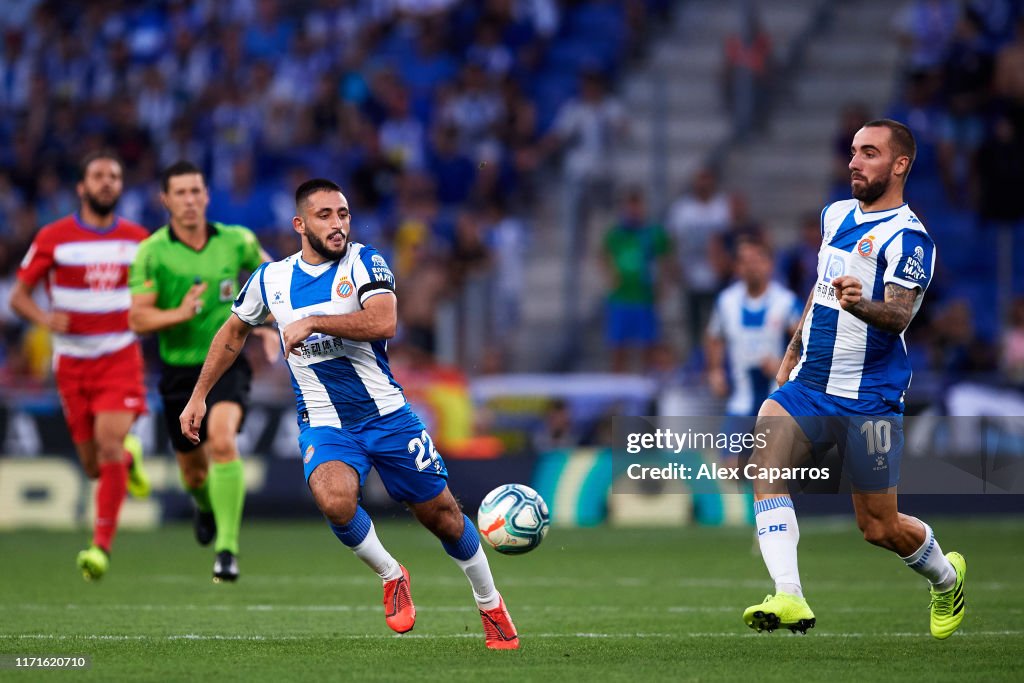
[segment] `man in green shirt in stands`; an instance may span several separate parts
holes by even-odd
[[[200,430],[201,442],[195,446],[181,434],[178,416],[187,404],[214,335],[231,313],[232,303],[238,292],[240,275],[271,259],[261,248],[256,236],[246,227],[210,222],[205,216],[210,197],[200,168],[184,160],[167,167],[161,178],[161,199],[171,219],[140,244],[131,271],[129,282],[132,298],[129,324],[137,334],[157,333],[162,366],[159,386],[167,431],[175,451],[185,487],[192,496],[196,506],[195,537],[204,546],[215,540],[214,582],[238,580],[237,554],[245,489],[242,466],[235,439],[243,424],[250,388],[251,368],[242,355],[211,391],[208,401],[210,408]]]

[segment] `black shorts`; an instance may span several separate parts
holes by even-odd
[[[201,366],[173,366],[164,364],[159,385],[159,391],[162,399],[164,420],[173,448],[178,452],[187,453],[198,447],[186,438],[181,432],[179,417],[188,403],[200,374]],[[211,390],[206,400],[208,413],[213,405],[220,402],[235,402],[242,406],[242,419],[239,425],[239,431],[244,422],[250,392],[252,372],[249,364],[245,357],[240,355]],[[207,440],[207,419],[204,419],[199,431],[200,445]]]

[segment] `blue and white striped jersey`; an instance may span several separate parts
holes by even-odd
[[[736,282],[725,289],[718,295],[708,328],[708,335],[724,341],[732,391],[725,409],[731,415],[755,415],[760,405],[775,387],[775,375],[792,331],[798,325],[803,307],[796,294],[773,280],[761,296],[754,298],[748,295],[746,283]],[[775,367],[767,374],[762,371],[766,360],[773,362]]]
[[[919,308],[933,273],[935,260],[935,246],[923,225],[906,204],[892,210],[864,213],[855,198],[826,205],[821,217],[822,241],[818,262],[818,277],[813,294],[813,305],[803,326],[803,351],[800,360],[791,373],[790,378],[829,394],[851,399],[878,398],[895,405],[901,404],[911,379],[911,370],[903,334],[895,335],[868,325],[840,307],[831,281],[841,275],[853,275],[861,281],[865,300],[883,300],[885,284],[892,283],[922,292],[915,304],[914,315]]]
[[[271,312],[282,330],[290,322],[314,315],[341,315],[358,311],[370,297],[394,291],[394,277],[384,258],[374,248],[351,242],[342,260],[313,265],[303,262],[300,253],[261,266],[253,273],[236,300],[231,310],[248,325],[260,325]],[[370,417],[387,415],[407,405],[402,389],[391,374],[384,340],[371,342],[355,341],[314,333],[304,341],[301,357],[293,354],[286,359],[295,393],[300,427],[331,426],[341,428]]]

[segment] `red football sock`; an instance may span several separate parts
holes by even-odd
[[[100,465],[100,473],[99,482],[96,492],[96,519],[94,532],[93,543],[109,553],[116,530],[119,511],[126,494],[127,486],[127,465],[123,461],[104,463]]]

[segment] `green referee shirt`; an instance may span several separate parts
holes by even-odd
[[[255,235],[246,227],[208,222],[208,241],[199,252],[180,241],[165,224],[140,244],[130,271],[129,286],[132,294],[156,293],[156,306],[162,310],[178,307],[191,286],[201,281],[207,283],[200,312],[189,320],[158,332],[160,356],[166,364],[176,366],[201,365],[207,356],[213,337],[231,313],[231,307],[239,288],[239,279],[242,271],[253,272],[262,262],[260,246]]]

